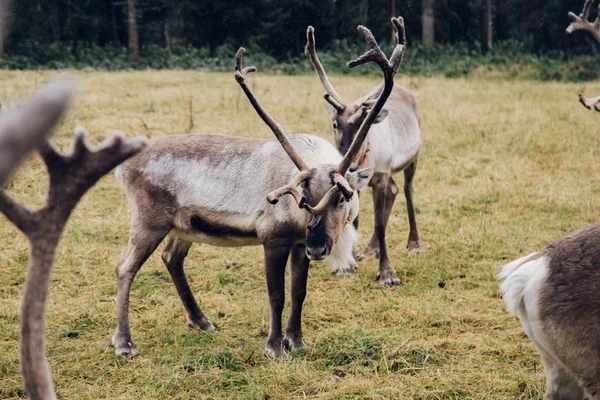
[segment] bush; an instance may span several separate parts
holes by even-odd
[[[439,44],[424,46],[419,43],[408,43],[400,73],[415,75],[442,75],[448,77],[467,77],[475,72],[495,71],[501,78],[518,78],[559,81],[588,81],[600,78],[600,55],[595,52],[587,56],[568,57],[562,52],[534,55],[530,51],[531,46],[525,42],[511,40],[496,43],[493,49],[486,50],[477,42],[472,45],[462,43],[453,45]],[[139,61],[134,63],[129,60],[126,48],[110,46],[101,47],[84,43],[66,42],[46,44],[34,41],[25,41],[14,46],[0,61],[0,69],[80,69],[89,68],[108,71],[131,69],[194,69],[208,71],[233,71],[236,46],[228,42],[212,50],[205,47],[197,48],[187,44],[174,45],[171,55],[162,46],[150,45],[141,47]],[[363,75],[380,73],[375,65],[353,69],[347,68],[346,63],[366,51],[363,43],[346,40],[336,40],[328,48],[319,52],[319,57],[330,73]],[[284,59],[277,59],[261,50],[258,45],[250,43],[245,60],[246,65],[255,65],[259,71],[268,73],[301,74],[312,73],[313,69],[307,57],[303,55],[290,54]],[[387,53],[392,51],[391,43],[384,43],[380,46]]]

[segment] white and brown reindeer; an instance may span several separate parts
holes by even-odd
[[[593,22],[589,20],[589,14],[594,1],[595,0],[585,0],[581,14],[577,15],[573,12],[569,12],[568,15],[572,22],[566,29],[566,33],[569,34],[579,30],[589,32],[600,44],[600,2],[598,6],[598,14],[596,18]],[[600,107],[596,104],[600,102],[600,96],[588,99],[583,94],[579,94],[579,100],[586,108],[590,109],[594,108],[595,110],[600,112]]]
[[[396,196],[399,190],[392,176],[396,172],[404,171],[404,192],[406,200],[410,231],[407,246],[410,251],[422,251],[423,247],[419,235],[414,211],[412,182],[417,166],[417,161],[421,145],[420,109],[413,93],[400,85],[395,85],[383,109],[378,113],[367,137],[353,162],[351,170],[366,164],[375,171],[369,184],[373,192],[375,229],[372,237],[366,248],[358,254],[358,259],[375,256],[379,257],[379,270],[377,276],[382,285],[400,285],[401,281],[397,276],[388,255],[385,236],[387,226]],[[331,83],[316,53],[314,28],[310,25],[307,30],[307,44],[304,51],[310,59],[326,91],[324,98],[328,102],[327,109],[332,121],[335,142],[338,150],[346,155],[360,127],[372,108],[383,89],[382,85],[377,86],[352,103],[345,104]],[[358,218],[353,223],[358,229]]]
[[[504,266],[498,277],[503,280],[500,286],[508,311],[518,316],[527,335],[541,355],[546,376],[545,400],[600,400],[600,223],[595,223],[549,243],[544,249],[521,258]]]
[[[600,307],[600,222],[587,226],[552,242],[542,249],[503,266],[498,278],[503,281],[500,286],[504,301],[510,314],[517,315],[527,335],[541,355],[546,377],[545,400],[600,400]],[[593,0],[586,0],[581,14],[568,13],[572,21],[566,31],[570,34],[576,30],[585,30],[590,32],[600,42],[600,22],[598,18],[592,23],[587,20]],[[600,98],[588,100],[581,94],[579,100],[590,110]]]
[[[189,325],[200,330],[217,330],[198,306],[185,276],[183,262],[193,241],[222,246],[262,245],[270,309],[270,327],[265,350],[265,354],[284,360],[291,358],[284,347],[296,350],[305,348],[301,325],[302,306],[306,295],[308,267],[311,260],[333,259],[346,267],[355,262],[351,251],[358,234],[349,222],[357,215],[359,204],[354,192],[367,184],[372,175],[370,169],[347,172],[360,148],[376,116],[392,91],[394,76],[404,48],[404,28],[402,19],[392,18],[398,33],[398,43],[389,61],[382,52],[368,29],[359,27],[369,46],[369,52],[347,64],[352,67],[369,62],[376,62],[384,72],[384,88],[362,125],[345,158],[329,142],[316,136],[300,134],[288,138],[281,125],[271,117],[261,105],[248,85],[246,75],[256,68],[242,68],[243,48],[237,52],[235,78],[259,115],[273,132],[277,139],[261,139],[214,135],[176,135],[154,140],[145,151],[123,164],[117,173],[125,187],[131,214],[131,231],[127,253],[117,269],[118,279],[117,311],[118,325],[112,343],[118,355],[134,355],[136,347],[131,337],[128,319],[130,287],[137,272],[166,236],[168,241],[162,257],[185,308]],[[284,338],[282,331],[282,313],[285,295],[284,279],[286,264],[291,253],[291,310]]]
[[[31,210],[15,200],[4,190],[0,188],[0,211],[28,237],[30,244],[30,252],[23,292],[20,322],[20,365],[28,398],[35,400],[56,400],[49,367],[45,354],[45,341],[44,336],[46,303],[57,247],[65,225],[72,211],[86,191],[108,172],[144,146],[146,140],[142,138],[125,141],[122,135],[114,135],[94,149],[90,149],[85,140],[85,132],[78,127],[71,152],[63,155],[46,138],[67,108],[74,91],[74,85],[66,81],[52,84],[41,90],[29,105],[6,112],[0,119],[0,185],[24,155],[36,147],[47,168],[50,179],[50,187],[45,205],[37,210]],[[4,7],[0,3],[0,18]]]

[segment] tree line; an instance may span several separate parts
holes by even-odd
[[[167,53],[180,44],[213,50],[224,45],[235,47],[242,45],[260,48],[264,53],[277,59],[284,59],[301,54],[305,43],[305,30],[309,24],[315,26],[319,49],[326,49],[341,42],[357,43],[361,40],[355,29],[359,23],[368,26],[378,38],[391,39],[390,15],[402,15],[405,19],[409,43],[417,41],[427,45],[438,43],[491,47],[497,42],[510,40],[520,42],[531,53],[560,52],[566,54],[589,52],[596,46],[587,36],[577,33],[575,38],[566,37],[564,31],[568,23],[567,11],[580,12],[584,0],[313,0],[44,0],[13,0],[11,16],[5,24],[8,35],[5,43],[0,45],[0,52],[21,54],[33,46],[47,46],[53,43],[67,43],[74,46],[127,47],[130,59],[135,61],[145,46],[161,46]]]

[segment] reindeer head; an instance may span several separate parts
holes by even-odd
[[[403,43],[399,41],[389,61],[379,48],[372,34],[366,27],[358,26],[370,49],[364,55],[347,63],[350,68],[369,62],[377,62],[384,74],[384,82],[378,95],[355,132],[352,142],[348,147],[346,155],[338,165],[323,164],[311,166],[307,165],[291,144],[282,126],[270,116],[258,101],[248,85],[246,78],[247,73],[257,71],[254,67],[243,68],[242,63],[245,49],[240,48],[236,55],[236,79],[259,115],[272,131],[300,172],[286,185],[268,194],[266,199],[272,204],[277,204],[282,195],[292,195],[300,208],[306,210],[306,252],[309,259],[321,260],[329,256],[332,248],[342,234],[345,228],[358,212],[358,200],[353,192],[362,188],[371,178],[372,170],[364,169],[352,172],[347,171],[360,150],[370,128],[392,91],[395,72],[403,51]],[[394,18],[393,21],[403,38],[404,34],[403,20]]]
[[[347,153],[358,131],[380,97],[384,86],[379,86],[377,90],[365,99],[361,99],[351,104],[345,104],[329,80],[316,52],[314,28],[310,25],[307,30],[307,43],[305,49],[305,53],[311,61],[326,91],[323,98],[328,102],[327,109],[332,121],[335,142],[339,151],[343,154]],[[405,41],[405,37],[403,21],[401,18],[392,18],[392,22],[396,28],[399,52],[395,51],[390,60],[391,67],[395,73],[402,58]],[[375,116],[372,124],[377,124],[385,120],[388,114],[387,110],[381,109]],[[367,54],[371,52],[377,44],[371,34],[369,45],[371,49]],[[364,34],[365,27],[359,26],[359,30]],[[366,151],[361,151],[361,158],[366,156]]]
[[[310,260],[322,260],[329,256],[333,247],[339,240],[347,226],[357,216],[359,208],[359,201],[354,192],[363,188],[370,181],[373,170],[367,168],[352,172],[346,172],[342,175],[336,165],[323,164],[309,170],[302,171],[291,180],[289,184],[268,194],[266,199],[272,204],[277,204],[281,196],[287,194],[292,195],[300,208],[306,210],[306,254]]]

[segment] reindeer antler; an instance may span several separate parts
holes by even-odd
[[[297,187],[313,173],[308,169],[298,153],[294,150],[281,125],[270,117],[258,101],[252,91],[247,84],[246,77],[247,73],[255,71],[254,67],[246,68],[242,67],[243,56],[245,52],[245,48],[240,48],[236,55],[236,71],[235,76],[253,106],[265,123],[269,126],[292,160],[301,171],[289,184],[268,194],[267,199],[271,204],[276,204],[281,196],[288,194],[292,195],[300,207],[316,215],[320,215],[340,190],[347,202],[351,199],[354,193],[344,176],[360,149],[372,124],[392,91],[393,85],[393,79],[402,58],[405,41],[404,23],[401,17],[392,19],[392,23],[396,26],[398,43],[392,54],[389,61],[380,49],[375,39],[369,30],[362,26],[357,27],[365,38],[370,49],[362,56],[348,63],[349,68],[369,62],[376,62],[384,72],[384,86],[376,101],[363,122],[346,155],[331,176],[333,185],[314,208],[307,203]],[[327,91],[326,98],[333,99],[341,106],[339,97],[329,82],[315,51],[314,28],[309,26],[307,33],[307,45],[305,51],[313,63]]]
[[[263,107],[247,84],[246,77],[248,73],[257,71],[255,67],[242,68],[243,58],[245,51],[243,47],[237,51],[236,56],[235,78],[242,88],[253,106],[259,115],[272,131],[284,149],[296,166],[301,171],[307,171],[310,169],[293,147],[280,123],[273,119]]]
[[[237,81],[241,86],[253,106],[262,119],[271,129],[279,141],[286,152],[301,172],[292,179],[289,184],[273,191],[267,195],[267,200],[272,204],[276,204],[281,196],[288,194],[293,196],[300,208],[304,208],[311,213],[316,215],[322,213],[327,205],[340,189],[348,201],[352,197],[353,192],[345,178],[336,171],[332,176],[333,186],[315,207],[309,205],[298,189],[300,184],[310,178],[312,172],[293,147],[281,125],[269,115],[256,98],[254,94],[247,84],[246,78],[247,72],[253,72],[257,69],[253,67],[243,68],[242,66],[243,56],[245,52],[245,48],[240,48],[236,55],[236,69],[235,76]]]
[[[73,95],[74,85],[68,82],[57,82],[42,89],[28,106],[5,113],[0,121],[0,184],[7,178],[10,172],[29,151],[41,143],[51,130],[47,127],[54,126],[67,107]]]
[[[588,31],[593,35],[596,40],[600,42],[600,3],[598,9],[598,16],[593,22],[589,21],[589,13],[593,3],[593,0],[586,0],[583,7],[582,11],[580,15],[576,15],[575,13],[571,12],[568,13],[569,18],[573,21],[571,23],[566,29],[566,33],[570,34],[575,31],[580,30]]]
[[[303,182],[310,178],[311,172],[309,171],[302,171],[292,179],[289,184],[269,193],[267,196],[267,201],[273,205],[278,203],[280,197],[286,194],[292,195],[298,204],[301,209],[305,204],[306,199],[300,192],[297,187]]]
[[[566,29],[566,33],[570,34],[575,31],[582,30],[590,32],[597,41],[600,42],[600,2],[598,6],[598,14],[596,18],[593,22],[589,22],[589,14],[594,0],[586,0],[583,7],[581,14],[577,16],[574,12],[569,12],[568,15],[572,22]],[[600,108],[594,104],[600,102],[600,97],[590,99],[586,99],[581,93],[579,97],[580,102],[588,109],[592,109],[592,105],[596,111],[600,111]]]
[[[146,138],[124,139],[123,134],[114,134],[95,148],[90,148],[85,141],[85,130],[77,128],[70,154],[63,154],[45,139],[40,145],[39,151],[50,175],[50,187],[46,203],[43,207],[35,211],[25,207],[9,196],[6,191],[0,189],[0,211],[28,237],[31,249],[24,287],[21,315],[21,370],[29,399],[56,399],[45,351],[44,331],[46,302],[57,246],[64,227],[72,211],[86,191],[111,169],[142,149],[146,143]],[[18,150],[20,156],[48,134],[66,109],[74,91],[73,85],[62,83],[43,89],[30,106],[0,120],[0,149],[5,148],[8,138],[9,145]],[[23,136],[17,136],[16,132],[23,132]],[[17,157],[10,162],[14,165]]]
[[[367,43],[369,49],[366,53],[354,60],[350,61],[347,65],[351,68],[369,62],[374,62],[379,65],[384,74],[384,85],[378,98],[361,125],[347,153],[339,165],[337,169],[340,175],[344,175],[358,154],[371,126],[390,95],[394,84],[394,77],[402,60],[406,40],[403,19],[394,17],[391,20],[396,29],[397,44],[389,60],[381,50],[370,30],[363,26],[358,27],[359,32],[361,32]]]
[[[315,69],[326,91],[323,98],[339,111],[343,111],[346,106],[341,99],[341,98],[329,80],[327,75],[316,53],[314,30],[313,26],[309,26],[306,33],[307,39],[307,43],[305,47],[305,53],[309,58]]]

